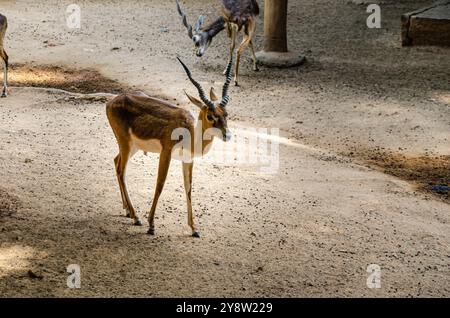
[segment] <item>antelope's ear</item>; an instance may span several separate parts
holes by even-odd
[[[210,99],[215,102],[216,100],[217,102],[218,98],[215,91],[214,87],[211,87],[210,94]]]
[[[206,107],[201,101],[196,98],[191,96],[185,92],[186,95],[192,103],[200,108],[202,108]]]
[[[201,15],[196,23],[195,27],[195,31],[198,32],[202,27],[204,23],[205,19],[203,15]]]

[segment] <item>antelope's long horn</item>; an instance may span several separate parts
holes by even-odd
[[[222,100],[219,106],[226,107],[229,102],[229,88],[231,81],[231,73],[233,62],[233,56],[231,56],[230,61],[227,67],[226,74],[226,79],[225,83],[223,87],[222,96]]]
[[[188,35],[192,40],[193,36],[193,27],[187,22],[187,18],[186,14],[182,11],[181,6],[179,2],[179,0],[176,0],[177,8],[178,12],[182,18],[183,24],[186,28],[188,31]]]
[[[200,99],[212,110],[216,107],[215,106],[213,102],[208,99],[205,92],[199,83],[194,79],[193,78],[191,72],[188,68],[181,60],[178,56],[177,58],[178,60],[184,69],[188,77],[192,83],[197,89],[199,94]]]

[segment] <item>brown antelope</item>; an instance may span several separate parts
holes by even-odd
[[[0,56],[2,59],[4,63],[4,71],[3,88],[2,93],[0,97],[6,97],[7,95],[7,91],[8,71],[8,56],[5,50],[4,51],[4,47],[3,43],[7,28],[7,21],[6,17],[1,14],[0,15]]]
[[[183,23],[188,31],[188,35],[194,43],[196,49],[196,53],[199,57],[203,56],[207,49],[210,45],[213,38],[224,29],[226,29],[229,37],[231,38],[229,61],[233,55],[235,50],[237,34],[241,31],[243,32],[243,39],[237,51],[237,55],[234,85],[238,86],[239,67],[241,55],[246,48],[249,47],[253,58],[253,70],[258,72],[258,62],[255,53],[252,39],[254,35],[256,27],[256,18],[259,14],[259,7],[256,0],[222,0],[222,16],[218,18],[213,22],[207,26],[203,27],[204,21],[204,17],[200,16],[194,27],[188,23],[186,14],[184,13],[178,0],[176,2],[178,11],[182,18]]]
[[[204,155],[210,150],[214,136],[206,136],[209,129],[216,130],[225,142],[232,138],[227,126],[227,115],[226,107],[229,101],[229,89],[233,59],[228,64],[225,83],[223,87],[222,100],[217,104],[218,99],[212,87],[208,98],[200,84],[194,80],[190,71],[182,61],[178,59],[193,85],[197,88],[200,100],[185,93],[190,101],[200,108],[197,122],[191,112],[173,105],[165,101],[151,97],[141,92],[128,93],[117,96],[107,104],[106,109],[108,119],[119,145],[119,153],[114,160],[116,171],[124,208],[127,212],[127,216],[135,220],[135,225],[142,225],[130,200],[125,179],[126,168],[128,162],[138,150],[160,154],[157,181],[154,197],[148,218],[149,226],[148,234],[154,235],[154,219],[157,203],[164,186],[171,160],[176,152],[178,143],[188,141],[189,146],[187,148],[191,158]],[[192,236],[199,237],[193,218],[191,197],[193,160],[183,160],[182,164],[185,190],[187,199],[188,223],[192,231]],[[175,132],[180,129],[189,132],[180,138]]]

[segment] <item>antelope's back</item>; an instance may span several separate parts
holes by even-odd
[[[256,0],[222,0],[223,8],[224,13],[228,20],[239,25],[243,25],[248,19],[259,15],[260,11],[259,6]]]
[[[0,12],[0,48],[2,48],[2,41],[6,32],[7,26],[7,18],[3,15]]]
[[[7,26],[7,18],[3,15],[0,13],[0,30],[6,30]]]
[[[163,100],[145,95],[145,94],[133,92],[119,95],[107,103],[106,108],[108,117],[111,123],[111,119],[122,122],[132,129],[135,134],[140,138],[144,139],[155,138],[161,138],[165,134],[171,134],[174,128],[191,128],[195,120],[189,111],[171,104]]]

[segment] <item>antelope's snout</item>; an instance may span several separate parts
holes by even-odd
[[[230,141],[232,137],[232,132],[228,129],[226,129],[224,133],[223,131],[223,141],[226,142]]]
[[[202,57],[204,55],[205,51],[205,49],[203,48],[199,48],[196,53],[197,57]]]

